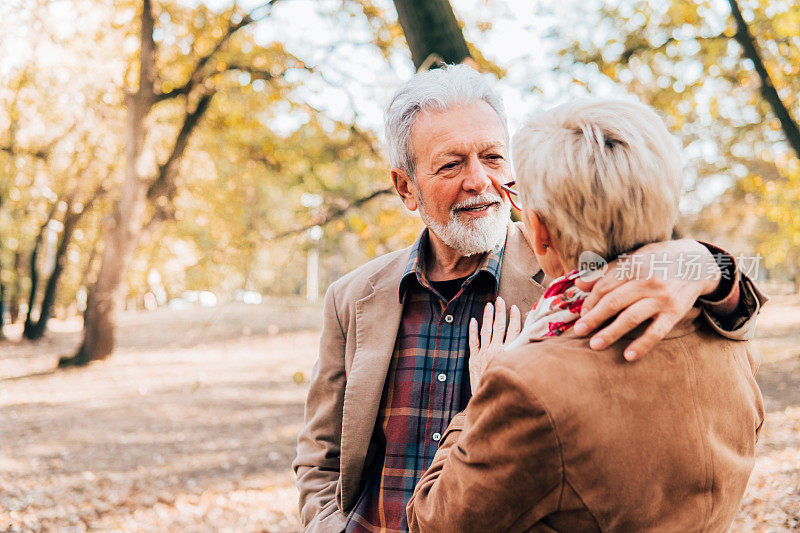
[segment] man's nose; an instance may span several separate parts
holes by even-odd
[[[480,194],[484,193],[492,184],[492,180],[487,171],[478,158],[473,156],[470,159],[464,170],[466,174],[462,183],[462,186],[465,191]]]

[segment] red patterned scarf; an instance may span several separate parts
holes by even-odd
[[[560,335],[574,325],[580,315],[581,307],[588,294],[575,286],[575,281],[583,272],[576,270],[554,280],[548,287],[543,295],[526,317],[524,326],[518,338],[507,346],[507,350],[526,344],[531,341],[540,340],[549,337]]]

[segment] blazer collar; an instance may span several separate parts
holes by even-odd
[[[545,275],[538,262],[527,237],[524,232],[524,226],[520,223],[509,223],[500,276],[500,284],[498,293],[507,303],[516,303],[520,310],[525,313],[530,310],[552,280]]]

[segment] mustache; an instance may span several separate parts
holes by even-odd
[[[451,208],[451,212],[455,212],[462,209],[469,208],[482,204],[503,203],[503,198],[498,195],[491,193],[485,193],[475,197],[473,197],[453,205]]]

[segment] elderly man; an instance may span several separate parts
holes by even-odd
[[[514,158],[522,202],[522,218],[532,237],[534,254],[553,281],[528,318],[520,336],[516,321],[507,330],[503,300],[486,307],[480,340],[475,319],[470,326],[470,362],[477,361],[476,390],[465,412],[455,416],[442,438],[432,465],[421,479],[408,506],[410,531],[486,532],[491,531],[728,531],[753,468],[755,447],[764,417],[762,398],[754,378],[759,358],[749,343],[720,338],[691,309],[643,361],[633,365],[623,363],[623,342],[596,353],[571,330],[586,294],[576,286],[580,250],[591,250],[603,257],[615,257],[636,244],[668,238],[677,217],[681,185],[680,156],[659,116],[642,104],[612,100],[587,100],[567,103],[530,120],[514,138]],[[578,205],[593,204],[594,209],[577,212]]]
[[[464,409],[470,397],[467,338],[470,318],[479,317],[486,303],[502,295],[515,317],[538,301],[548,283],[520,227],[509,222],[509,200],[502,191],[510,180],[509,139],[502,102],[478,73],[463,65],[418,74],[397,92],[387,109],[386,124],[392,180],[407,209],[418,210],[427,227],[411,247],[379,257],[333,283],[326,293],[320,347],[306,406],[306,426],[300,431],[295,469],[300,496],[300,517],[306,531],[407,531],[405,507],[419,478],[431,462],[450,419]],[[705,314],[715,330],[734,339],[751,335],[761,296],[748,279],[740,276],[729,260],[720,262],[728,270],[690,282],[673,279],[617,279],[612,268],[592,291],[594,309],[585,313],[580,326],[585,334],[617,316],[591,339],[593,349],[604,348],[647,319],[654,321],[629,347],[625,357],[635,360],[661,339],[700,297],[706,295]],[[674,259],[680,254],[694,254],[715,265],[709,249],[693,240],[653,243],[636,253],[664,253]]]

